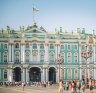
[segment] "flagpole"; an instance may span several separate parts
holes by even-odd
[[[34,20],[35,14],[33,10],[33,23],[35,22],[35,18]],[[33,3],[33,7],[34,9],[34,5]]]

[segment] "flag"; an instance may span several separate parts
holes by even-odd
[[[39,10],[33,7],[33,12],[38,12]]]

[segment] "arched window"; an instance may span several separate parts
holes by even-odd
[[[15,46],[16,49],[19,48],[19,43],[16,43]]]
[[[33,45],[33,49],[37,49],[37,44],[34,43]]]
[[[65,49],[64,48],[64,45],[61,45],[61,50]]]
[[[29,44],[27,43],[26,42],[25,48],[29,49],[27,48],[29,48]]]
[[[50,49],[54,49],[54,45],[52,44],[50,44]]]
[[[40,44],[40,49],[44,49],[44,44]]]

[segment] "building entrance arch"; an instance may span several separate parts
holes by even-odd
[[[21,81],[21,68],[19,67],[17,67],[13,69],[13,80],[17,82]]]
[[[29,80],[33,82],[36,82],[39,81],[37,82],[41,81],[41,73],[40,68],[36,67],[32,67],[31,69],[30,67],[29,74]]]
[[[56,71],[54,67],[50,67],[49,70],[49,81],[53,81],[51,82],[56,83]]]

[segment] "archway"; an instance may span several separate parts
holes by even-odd
[[[35,82],[40,81],[41,81],[41,75],[40,68],[36,67],[32,67],[31,69],[30,67],[29,76],[29,80],[33,82],[37,81]]]
[[[52,81],[54,84],[56,81],[56,72],[54,67],[50,67],[49,70],[49,81]]]
[[[19,82],[17,81],[21,81],[21,68],[17,67],[13,69],[13,80]]]

